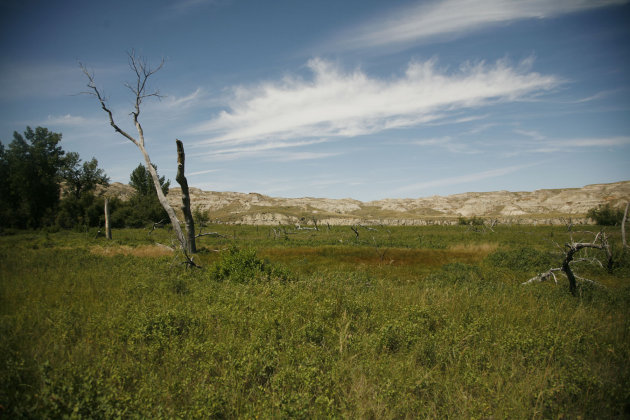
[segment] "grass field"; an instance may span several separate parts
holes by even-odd
[[[200,237],[195,261],[204,269],[186,269],[180,256],[154,243],[172,244],[169,231],[114,230],[114,241],[94,237],[94,232],[18,232],[0,237],[0,417],[6,418],[332,418],[630,418],[630,254],[622,254],[618,230],[610,230],[616,261],[611,273],[586,261],[573,267],[583,276],[603,283],[605,288],[584,284],[576,297],[569,294],[566,280],[523,286],[519,283],[563,261],[554,244],[567,241],[567,227],[499,226],[494,231],[475,232],[464,226],[360,229],[358,238],[349,227],[336,226],[315,231],[284,231],[267,227],[218,225],[205,228],[226,237]]]

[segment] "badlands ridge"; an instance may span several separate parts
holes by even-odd
[[[530,192],[511,192],[507,191],[485,192],[473,192],[444,196],[436,196],[413,199],[388,199],[366,202],[350,199],[302,198],[277,198],[254,193],[216,192],[190,188],[192,208],[207,211],[209,219],[214,222],[238,224],[282,225],[302,223],[312,225],[315,218],[318,224],[342,225],[365,224],[400,225],[457,224],[460,217],[478,217],[495,220],[502,223],[549,224],[565,223],[569,218],[575,223],[587,223],[586,214],[589,209],[608,203],[616,207],[624,206],[630,198],[630,180],[615,183],[587,185],[581,188],[543,189]],[[124,200],[134,192],[129,185],[114,183],[107,190],[107,195],[115,195]],[[181,208],[181,189],[171,188],[167,197],[174,209]]]

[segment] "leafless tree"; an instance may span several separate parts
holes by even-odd
[[[107,239],[112,239],[111,227],[110,220],[109,201],[107,197],[105,197],[104,202],[105,227],[105,235]]]
[[[187,249],[188,253],[196,253],[195,228],[194,221],[191,210],[189,189],[185,175],[185,156],[183,144],[178,138],[176,141],[177,153],[177,160],[178,166],[176,180],[180,185],[182,192],[182,212],[183,212],[187,236]]]
[[[356,237],[355,238],[358,242],[359,237],[359,233],[358,228],[354,226],[350,226],[350,229],[354,232]]]
[[[629,206],[630,208],[630,202],[627,202],[624,213],[621,225],[621,228],[622,242],[624,250],[628,247],[626,240],[625,223],[628,216]]]
[[[557,280],[556,273],[561,273],[567,277],[570,291],[573,295],[577,295],[577,280],[588,282],[599,285],[597,282],[577,276],[573,271],[571,265],[576,262],[582,262],[584,261],[594,263],[603,267],[601,261],[595,258],[584,258],[574,259],[576,254],[581,250],[591,248],[601,250],[605,252],[607,259],[607,268],[610,272],[612,268],[612,255],[605,232],[601,231],[595,235],[593,232],[585,232],[594,235],[594,239],[590,242],[575,242],[572,237],[570,242],[565,243],[564,248],[564,257],[561,267],[551,268],[547,271],[539,274],[521,284],[530,284],[536,282],[543,282],[552,278],[557,285]]]
[[[144,131],[139,119],[141,111],[141,106],[144,100],[151,97],[160,98],[159,91],[150,91],[147,85],[149,78],[162,68],[164,64],[164,60],[155,68],[151,68],[144,59],[136,55],[132,50],[128,55],[129,65],[135,76],[135,82],[124,84],[132,93],[134,97],[134,110],[130,113],[137,132],[137,137],[133,136],[120,128],[114,119],[113,114],[107,104],[107,100],[97,86],[93,74],[84,65],[80,64],[81,69],[88,80],[87,86],[89,90],[85,93],[95,96],[98,100],[103,110],[108,116],[110,124],[115,131],[133,143],[141,152],[144,158],[146,166],[153,180],[159,201],[167,213],[181,247],[189,261],[187,240],[183,233],[179,222],[173,209],[168,202],[162,190],[157,172],[153,166],[145,145]]]

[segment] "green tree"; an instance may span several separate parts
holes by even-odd
[[[41,126],[33,130],[28,126],[22,135],[15,131],[12,141],[6,150],[2,146],[0,170],[4,172],[3,182],[6,184],[0,189],[2,205],[2,223],[6,226],[25,228],[36,228],[52,222],[54,214],[59,202],[61,170],[64,164],[64,152],[59,144],[63,135],[51,132]]]
[[[608,202],[607,204],[598,206],[599,207],[590,209],[587,213],[587,217],[593,219],[598,225],[607,226],[613,226],[620,225],[622,221],[624,214],[623,209],[619,208],[613,208]]]
[[[156,195],[156,189],[150,173],[144,165],[141,164],[133,170],[130,176],[130,185],[136,190],[137,194],[143,196]],[[165,180],[164,175],[158,178],[164,195],[168,194],[170,184],[170,180]],[[154,163],[152,166],[157,170],[157,167]]]
[[[117,227],[123,225],[133,227],[139,227],[151,223],[162,221],[166,222],[169,220],[168,215],[162,206],[157,196],[153,180],[151,175],[144,165],[141,164],[133,170],[130,176],[130,185],[135,189],[135,193],[127,203],[120,203],[112,209],[112,215],[113,225]],[[166,180],[164,176],[160,176],[159,179],[162,191],[166,196],[170,185],[170,181]],[[157,165],[152,165],[155,169],[157,172]]]
[[[62,172],[62,176],[66,184],[66,193],[74,196],[77,200],[81,198],[82,194],[93,192],[97,185],[109,185],[109,178],[101,168],[98,168],[98,160],[94,157],[89,161],[84,162],[81,166],[81,160],[78,153],[73,152],[69,152],[66,156]]]

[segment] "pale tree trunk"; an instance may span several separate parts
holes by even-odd
[[[107,239],[112,239],[110,220],[109,203],[108,198],[105,198],[104,204],[105,222],[105,234]]]
[[[135,84],[129,83],[125,85],[132,91],[135,96],[135,110],[131,112],[134,124],[139,136],[135,138],[120,128],[114,120],[113,114],[107,105],[106,100],[96,86],[93,75],[82,64],[81,67],[83,72],[89,80],[87,87],[91,90],[88,93],[95,96],[99,101],[102,108],[108,115],[110,124],[114,130],[132,142],[142,153],[146,163],[146,166],[153,180],[158,198],[159,202],[167,213],[171,222],[174,231],[183,251],[187,257],[188,248],[186,238],[183,234],[180,224],[176,216],[174,211],[168,202],[162,190],[156,170],[153,166],[145,146],[145,140],[142,127],[139,121],[139,117],[141,110],[141,104],[144,99],[150,97],[160,97],[159,92],[146,92],[148,78],[159,71],[163,65],[164,61],[155,69],[151,69],[143,59],[137,57],[133,51],[128,54],[130,67],[134,72],[136,76]],[[189,264],[194,264],[190,258],[187,258]]]
[[[139,146],[140,149],[144,156],[147,168],[150,173],[154,183],[159,201],[168,215],[177,238],[181,245],[182,249],[187,251],[188,249],[186,238],[183,233],[179,222],[173,209],[168,202],[168,201],[162,190],[157,172],[152,164],[149,156],[144,146]],[[143,138],[142,134],[140,138]]]
[[[191,211],[189,190],[186,177],[185,176],[185,156],[183,144],[180,140],[176,139],[178,168],[176,177],[176,181],[180,184],[182,192],[182,210],[185,222],[187,237],[187,249],[189,253],[196,253],[196,244],[194,220]]]
[[[621,228],[622,242],[624,249],[628,246],[626,240],[626,238],[625,223],[628,216],[629,206],[630,208],[630,203],[629,201],[626,205],[621,225]]]

